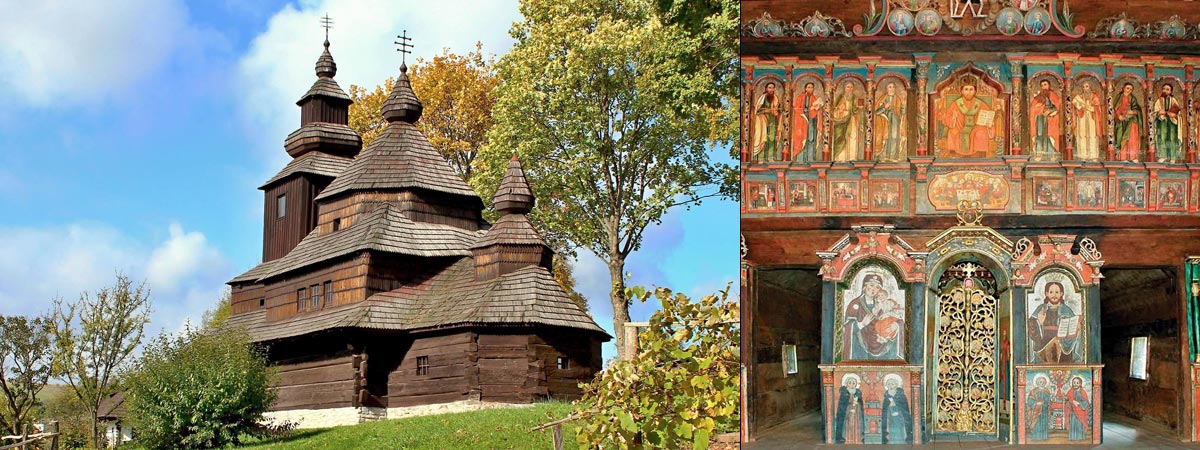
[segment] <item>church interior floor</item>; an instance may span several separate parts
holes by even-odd
[[[991,449],[1036,448],[1040,449],[1057,448],[1137,449],[1141,450],[1174,449],[1200,449],[1200,443],[1182,443],[1169,430],[1135,426],[1133,421],[1119,417],[1106,417],[1103,427],[1103,444],[1098,446],[1080,445],[1073,446],[1053,445],[1033,445],[1019,446],[996,442],[966,441],[949,441],[941,440],[920,445],[833,445],[821,443],[820,413],[807,413],[790,422],[773,427],[760,435],[755,442],[741,445],[743,450],[842,449],[861,449],[868,450],[886,448],[970,449],[974,450]]]

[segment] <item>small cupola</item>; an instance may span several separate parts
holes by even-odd
[[[493,209],[502,215],[472,248],[476,269],[476,280],[485,280],[498,277],[531,265],[539,265],[549,270],[552,262],[553,252],[527,218],[526,214],[532,210],[535,200],[518,158],[514,155],[508,166],[504,177],[493,199]]]
[[[406,74],[407,66],[403,63],[400,67],[400,74],[394,83],[393,90],[382,106],[382,116],[389,122],[401,121],[412,124],[418,121],[423,111],[423,106],[412,90],[410,81]]]
[[[330,41],[326,35],[323,51],[314,66],[317,79],[310,88],[296,103],[301,109],[301,127],[285,139],[285,148],[291,156],[298,157],[311,151],[320,151],[328,154],[354,158],[362,146],[361,138],[348,125],[348,110],[353,101],[340,87],[334,79],[337,72],[337,66],[330,51]]]

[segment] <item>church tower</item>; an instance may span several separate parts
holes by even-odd
[[[284,148],[293,159],[285,168],[259,188],[264,191],[264,225],[263,262],[271,261],[282,257],[295,247],[317,225],[317,211],[315,199],[350,163],[362,147],[362,139],[348,125],[348,109],[353,102],[334,80],[338,68],[329,50],[330,42],[326,36],[324,49],[315,66],[317,80],[297,103],[301,110],[301,127],[285,138]]]

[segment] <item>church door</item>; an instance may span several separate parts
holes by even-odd
[[[933,350],[935,385],[934,432],[945,433],[997,434],[997,303],[994,281],[986,269],[972,262],[954,264],[946,271],[937,291],[936,332]]]

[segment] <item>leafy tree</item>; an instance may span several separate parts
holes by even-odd
[[[473,162],[480,149],[488,145],[487,134],[493,125],[492,114],[494,99],[494,89],[500,82],[494,74],[494,58],[484,59],[481,52],[482,44],[477,42],[475,51],[460,56],[450,53],[448,49],[428,62],[418,59],[410,79],[414,92],[424,105],[424,112],[417,126],[464,180],[469,182],[473,172]]]
[[[227,286],[224,290],[222,295],[217,304],[211,309],[204,312],[202,318],[201,331],[214,330],[221,326],[225,320],[229,318],[231,313],[231,289]]]
[[[59,389],[57,393],[48,397],[45,402],[45,407],[42,416],[47,420],[59,420],[59,444],[64,449],[80,449],[87,448],[92,441],[91,434],[92,423],[84,405],[74,393]]]
[[[37,396],[46,385],[51,375],[54,353],[49,318],[43,317],[28,318],[20,316],[0,316],[0,391],[3,395],[4,404],[0,406],[0,430],[14,434],[21,434],[22,426],[31,422],[38,401]]]
[[[573,2],[526,0],[520,6],[523,19],[510,30],[517,43],[496,65],[502,81],[492,115],[496,123],[488,137],[491,144],[480,153],[472,183],[480,193],[490,194],[497,188],[513,150],[520,154],[541,206],[530,215],[550,235],[592,252],[608,265],[612,284],[610,295],[618,346],[623,346],[622,327],[629,317],[623,274],[627,256],[641,247],[644,230],[674,207],[693,205],[708,197],[728,196],[734,191],[729,164],[709,161],[707,147],[732,144],[734,126],[716,127],[717,123],[735,118],[714,79],[723,70],[694,71],[709,42],[682,24],[664,23],[653,0],[584,0]],[[736,49],[736,39],[720,44]],[[717,21],[723,24],[732,19],[722,15]]]
[[[706,104],[712,111],[711,130],[714,140],[739,138],[739,113],[740,79],[739,37],[740,31],[740,0],[655,0],[659,16],[664,23],[678,25],[693,39],[699,42],[696,57],[681,62],[688,65],[687,70],[707,73],[714,82],[716,98],[708,98]],[[739,178],[739,171],[730,165],[722,187],[735,197]],[[739,145],[730,145],[728,151],[732,160],[740,159]]]
[[[103,288],[93,294],[82,293],[78,301],[67,304],[61,298],[56,299],[51,322],[52,335],[57,345],[54,375],[66,380],[71,392],[79,399],[90,416],[92,445],[99,448],[100,430],[96,416],[101,402],[118,390],[116,379],[118,373],[127,367],[131,355],[142,342],[145,325],[150,321],[149,290],[144,283],[136,286],[127,276],[118,273],[114,285]]]
[[[408,75],[414,92],[423,104],[424,111],[416,126],[429,140],[432,146],[445,157],[458,174],[469,181],[473,173],[472,163],[480,148],[487,146],[487,134],[492,126],[491,110],[494,100],[493,89],[500,83],[493,70],[494,61],[483,57],[480,43],[476,43],[476,50],[463,55],[452,54],[448,49],[428,62],[419,57]],[[362,136],[365,145],[377,138],[386,126],[380,111],[394,83],[394,79],[390,79],[370,92],[361,87],[351,84],[350,94],[355,103],[350,106],[350,126]]]
[[[576,281],[573,272],[573,267],[563,254],[556,254],[553,260],[552,267],[552,274],[557,282],[564,290],[569,295],[570,299],[584,311],[588,313],[589,309],[587,299],[580,294],[575,289]]]
[[[139,443],[150,449],[199,449],[216,448],[239,443],[242,436],[256,434],[263,429],[258,424],[276,396],[270,385],[272,375],[264,353],[252,344],[245,333],[235,330],[212,330],[204,333],[188,330],[178,336],[161,335],[149,342],[141,359],[130,377],[126,393],[128,416],[137,431]]]
[[[382,116],[381,109],[394,85],[394,78],[389,78],[381,85],[376,86],[374,90],[368,91],[363,87],[352,84],[349,89],[349,94],[353,102],[349,108],[348,119],[348,125],[361,136],[364,148],[371,142],[378,138],[386,128],[387,123]]]
[[[582,448],[679,448],[688,442],[696,449],[707,449],[711,434],[738,429],[739,313],[737,300],[728,298],[729,286],[715,295],[704,296],[698,303],[662,287],[651,292],[635,287],[628,290],[628,297],[646,301],[653,295],[661,304],[661,310],[651,316],[648,328],[639,334],[639,351],[633,360],[616,362],[584,387],[584,393],[573,415],[583,420],[575,438]]]

